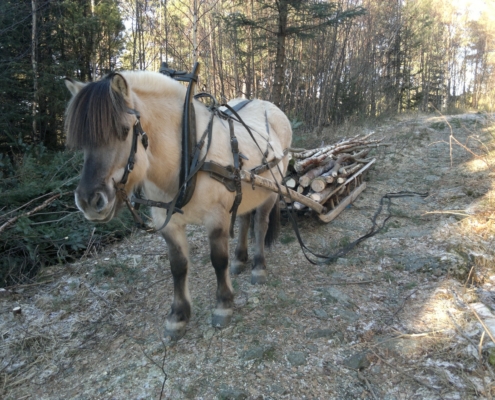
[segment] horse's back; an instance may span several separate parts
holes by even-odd
[[[274,157],[282,159],[284,150],[290,147],[292,139],[292,131],[290,121],[282,110],[272,103],[268,101],[258,99],[254,99],[238,111],[238,113],[244,122],[253,129],[256,138],[259,144],[263,146],[267,140],[274,153]],[[230,101],[228,104],[232,107],[245,100],[240,98]],[[253,141],[252,146],[254,151],[260,152]],[[238,131],[242,135],[245,130],[240,128]],[[249,139],[252,143],[252,139],[249,134]]]

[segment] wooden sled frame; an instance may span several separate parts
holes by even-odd
[[[363,174],[375,163],[376,159],[375,157],[359,170],[347,179],[346,181],[327,193],[322,200],[318,202],[289,188],[283,186],[279,186],[272,181],[244,170],[241,171],[241,179],[245,182],[273,191],[302,204],[313,210],[317,213],[320,220],[327,223],[336,218],[348,205],[353,203],[360,193],[366,189],[366,182],[363,181]],[[344,194],[345,198],[339,198]],[[353,190],[351,192],[351,186],[353,186]]]

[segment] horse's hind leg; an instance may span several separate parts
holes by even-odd
[[[180,339],[185,333],[187,323],[191,315],[191,304],[187,277],[189,260],[188,259],[188,246],[185,231],[185,226],[178,226],[170,223],[161,234],[166,241],[168,247],[171,270],[173,276],[174,290],[174,297],[170,313],[166,318],[165,329],[165,335],[174,340]]]
[[[249,212],[239,217],[239,229],[237,246],[236,246],[234,259],[231,264],[230,269],[231,273],[236,274],[240,274],[245,268],[248,263],[249,259],[248,254],[248,235],[250,226],[251,216],[251,212]]]
[[[253,260],[251,280],[251,284],[262,284],[266,283],[266,277],[267,275],[265,257],[265,238],[270,224],[270,229],[278,230],[278,226],[273,226],[273,224],[279,224],[279,220],[273,221],[270,220],[270,214],[275,205],[276,201],[278,201],[278,195],[274,194],[263,204],[257,208],[254,217],[255,248],[255,252]],[[279,212],[278,208],[274,211]]]
[[[212,326],[222,328],[227,326],[230,322],[233,312],[233,301],[234,297],[228,268],[229,262],[229,230],[228,222],[222,224],[217,220],[206,224],[209,236],[211,261],[215,271],[217,279],[216,306],[213,312],[212,321]]]

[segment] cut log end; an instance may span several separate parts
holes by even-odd
[[[315,178],[311,183],[311,189],[315,192],[320,192],[324,190],[327,185],[327,182],[325,178]],[[333,182],[333,177],[332,180]]]

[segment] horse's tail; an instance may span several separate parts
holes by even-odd
[[[277,199],[270,212],[269,217],[269,222],[268,227],[265,238],[265,246],[270,247],[275,242],[279,235],[280,231],[280,203],[277,195]]]

